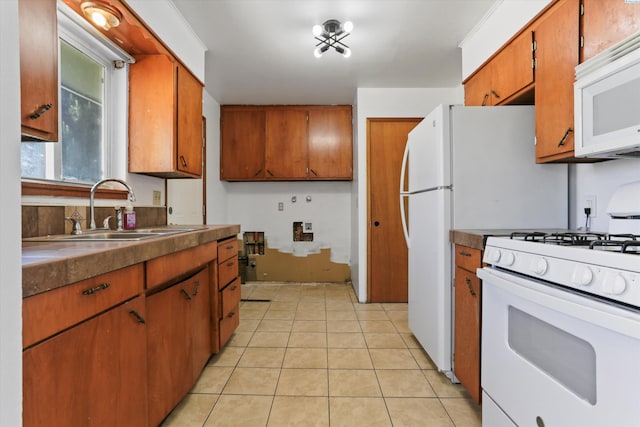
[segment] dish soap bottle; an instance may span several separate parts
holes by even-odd
[[[129,230],[134,230],[136,227],[136,214],[134,210],[133,211],[133,206],[129,204],[126,208],[124,215],[124,229]]]

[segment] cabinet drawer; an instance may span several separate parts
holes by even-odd
[[[481,267],[482,263],[482,251],[477,249],[459,245],[455,245],[455,265],[462,268],[475,273],[477,268]]]
[[[132,266],[85,280],[63,287],[29,297],[23,300],[23,348],[28,347],[67,328],[118,304],[138,294],[143,290],[143,264],[137,264]]]
[[[228,239],[218,242],[218,259],[220,263],[232,257],[233,256],[237,256],[238,252],[238,243],[237,238],[233,237],[233,238]]]
[[[218,269],[218,285],[220,290],[224,288],[228,283],[235,279],[238,275],[238,258],[237,254],[231,258],[221,262]]]
[[[240,301],[241,295],[241,287],[239,278],[236,277],[236,279],[221,291],[221,318],[224,318],[234,310],[235,310],[238,305]]]
[[[239,325],[239,306],[236,306],[229,314],[220,321],[220,348],[222,348],[227,342],[233,333]]]
[[[147,289],[169,282],[170,280],[192,271],[217,258],[217,242],[213,241],[195,247],[159,257],[146,262],[147,285]]]

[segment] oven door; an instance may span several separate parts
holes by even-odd
[[[487,267],[478,270],[478,276],[483,280],[482,375],[482,388],[517,426],[638,426],[640,418],[640,402],[636,390],[640,382],[640,314],[554,287],[535,280]]]

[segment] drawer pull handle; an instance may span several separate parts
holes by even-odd
[[[235,316],[235,312],[234,311],[230,312],[227,316],[229,318],[231,318]]]
[[[134,310],[130,310],[129,312],[132,316],[136,318],[137,322],[141,324],[145,324],[146,322],[144,318],[136,311]]]
[[[230,245],[225,248],[228,250],[229,250],[233,249],[233,245]]]
[[[237,285],[233,285],[231,288],[231,291],[235,291],[237,289]]]
[[[200,280],[195,280],[195,286],[194,291],[192,295],[195,296],[198,294],[200,284]]]
[[[226,266],[229,267],[233,266],[235,263],[234,261],[231,261],[227,263]]]
[[[43,114],[47,111],[52,108],[53,105],[50,103],[44,105],[35,112],[28,117],[33,120],[37,119]]]
[[[465,278],[465,282],[472,297],[476,297],[476,293],[473,289],[471,285],[471,282],[469,278]]]
[[[95,287],[82,291],[82,294],[85,295],[90,295],[101,290],[102,290],[106,289],[110,287],[110,283],[106,282]]]
[[[461,251],[458,253],[462,256],[469,257],[471,257],[471,253],[465,252],[466,251]]]
[[[192,299],[188,292],[184,289],[181,288],[181,292],[186,296],[184,297],[188,300],[191,300]]]

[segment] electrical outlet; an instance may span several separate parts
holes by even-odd
[[[283,202],[279,202],[278,205],[278,211],[283,211],[284,209],[284,204]]]
[[[595,195],[585,195],[584,198],[583,204],[583,208],[590,208],[591,210],[590,216],[591,218],[595,218],[597,214],[597,199]],[[584,211],[580,213],[583,215]]]
[[[156,206],[160,206],[161,204],[161,192],[156,190],[154,190],[153,193],[153,205]]]

